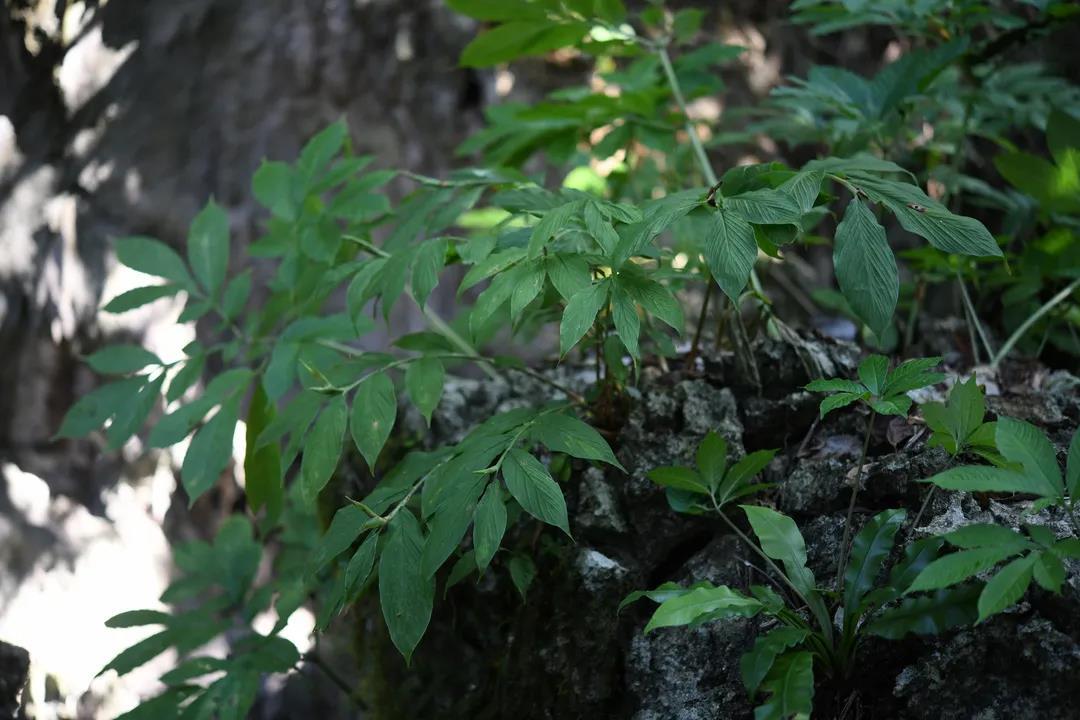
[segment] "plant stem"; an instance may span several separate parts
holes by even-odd
[[[936,486],[931,483],[930,489],[912,523],[911,530],[914,531],[919,526],[918,524],[929,505],[932,500]]]
[[[995,357],[994,351],[988,339],[987,335],[983,326],[979,320],[974,306],[961,275],[957,270],[956,277],[968,316],[969,328],[974,328],[978,335],[986,351],[988,359]]]
[[[1000,363],[1009,353],[1024,334],[1040,319],[1054,307],[1069,297],[1073,291],[1080,287],[1080,278],[1077,278],[1043,305],[1020,325],[1006,341],[992,360],[991,367],[996,370]]]
[[[694,153],[707,184],[711,186],[716,185],[718,181],[701,141],[688,113],[688,108],[666,47],[660,46],[656,51],[675,100],[685,119],[685,128]]]
[[[802,593],[793,583],[790,579],[768,555],[744,533],[737,526],[722,510],[715,497],[709,496],[717,513],[737,537],[761,558],[769,569],[776,573],[800,600],[804,603],[820,626],[826,648],[831,651],[833,644],[833,628],[826,610],[821,602],[813,602]]]
[[[361,710],[367,710],[368,706],[356,693],[354,689],[328,664],[317,654],[313,651],[309,651],[303,655],[303,661],[311,664],[323,672],[330,681],[340,690],[344,693],[355,706]]]
[[[506,366],[505,370],[522,373],[565,394],[574,404],[585,407],[588,403],[585,397],[568,387],[527,366]],[[435,355],[427,355],[438,359],[470,361],[488,367],[497,367],[494,360],[485,356],[462,353],[442,353]],[[318,343],[324,346],[354,357],[363,355],[364,351],[335,341],[320,339]],[[380,368],[382,370],[403,365],[420,359],[420,357],[401,358],[393,364]]]
[[[707,277],[706,284],[706,289],[697,323],[694,337],[688,354],[688,358],[693,359],[698,353],[704,324],[707,317],[707,313],[713,289],[713,284],[711,277]]]
[[[836,576],[836,587],[837,591],[841,590],[849,550],[848,545],[851,538],[851,528],[856,500],[861,484],[863,473],[873,428],[873,421],[877,415],[872,409],[868,420],[862,450],[846,516],[844,530]]]
[[[436,332],[442,335],[453,345],[465,354],[476,358],[480,357],[479,353],[444,320],[426,304],[422,306],[417,303],[426,320]],[[390,254],[374,245],[366,239],[351,235],[344,235],[345,239],[356,244],[365,251],[379,258],[389,258]],[[482,369],[490,379],[495,380],[499,376],[489,367],[482,365]],[[412,298],[411,286],[407,284],[406,293]]]

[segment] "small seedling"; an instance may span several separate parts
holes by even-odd
[[[942,381],[945,377],[942,373],[931,370],[942,360],[936,357],[908,360],[890,371],[888,358],[880,355],[871,355],[861,362],[857,370],[859,381],[840,379],[818,379],[806,385],[807,390],[830,393],[820,404],[820,415],[823,419],[829,412],[857,402],[867,407],[871,413],[866,424],[862,449],[845,521],[844,532],[837,569],[837,583],[839,584],[841,570],[845,567],[854,511],[871,438],[875,414],[906,416],[913,402],[906,393]]]
[[[763,692],[767,697],[756,707],[755,718],[809,717],[812,711],[815,673],[848,682],[857,673],[856,656],[861,641],[871,635],[895,640],[911,633],[930,635],[976,620],[977,585],[954,585],[911,596],[910,584],[936,557],[943,541],[933,537],[910,545],[883,582],[877,582],[892,551],[895,536],[905,517],[904,510],[889,510],[873,516],[855,537],[850,563],[844,568],[842,592],[835,595],[821,591],[807,563],[805,542],[793,519],[765,507],[742,505],[742,509],[759,542],[752,541],[717,509],[718,513],[783,584],[779,592],[764,585],[752,585],[747,594],[730,587],[699,583],[687,588],[668,582],[652,591],[638,591],[625,598],[622,607],[645,597],[659,604],[645,628],[646,634],[658,628],[693,625],[720,619],[769,615],[780,625],[758,637],[753,647],[740,658],[742,680],[751,698]],[[834,628],[833,617],[836,609],[842,609],[842,624]],[[806,619],[800,609],[807,608],[811,619]]]
[[[648,473],[648,478],[658,485],[666,488],[669,503],[676,511],[697,514],[710,510],[720,510],[735,500],[768,487],[766,483],[756,483],[752,480],[765,468],[775,455],[775,450],[756,451],[747,455],[732,465],[728,465],[728,446],[726,440],[711,430],[701,441],[696,454],[696,468],[677,466],[658,467]]]

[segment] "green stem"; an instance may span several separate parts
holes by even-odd
[[[688,358],[695,358],[698,352],[704,324],[706,319],[714,284],[711,278],[706,273],[706,289],[696,327],[694,336],[691,347],[688,354]]]
[[[426,320],[435,331],[443,336],[463,353],[474,358],[481,357],[475,348],[469,343],[432,309],[426,305],[421,306],[417,303]],[[379,258],[389,258],[390,254],[363,238],[351,235],[345,235],[344,238],[354,243],[367,252]],[[482,370],[493,380],[498,379],[498,375],[489,367],[482,365]],[[406,290],[407,294],[412,297],[411,287],[407,283]]]
[[[956,277],[968,316],[969,328],[973,328],[977,332],[989,359],[995,357],[994,351],[990,343],[985,330],[982,324],[979,320],[974,306],[962,277],[957,269]]]
[[[1023,335],[1040,319],[1054,307],[1069,297],[1073,291],[1080,287],[1080,278],[1078,278],[1054,296],[1034,313],[1028,317],[1006,341],[997,354],[993,356],[991,367],[996,370],[1000,363],[1010,352]]]
[[[827,611],[821,601],[813,602],[802,593],[772,559],[765,554],[763,550],[744,533],[738,527],[722,510],[714,497],[710,496],[717,513],[733,533],[765,562],[766,566],[779,576],[791,590],[806,606],[814,617],[821,630],[824,645],[831,656],[831,649],[833,645],[833,627]]]
[[[861,485],[864,467],[872,434],[873,422],[876,416],[875,412],[871,410],[866,430],[854,486],[852,490],[845,521],[844,530],[836,576],[836,590],[841,591],[849,550],[848,546],[851,538],[851,528],[857,496]]]
[[[661,64],[675,100],[685,120],[684,126],[689,138],[695,156],[708,185],[712,186],[716,185],[718,181],[698,134],[689,116],[687,103],[683,94],[666,47],[657,47],[656,52]]]
[[[585,397],[573,390],[533,369],[526,366],[508,366],[504,369],[526,375],[563,393],[575,404],[585,407],[588,403]],[[457,360],[474,362],[487,367],[496,367],[495,361],[490,358],[480,355],[473,355],[462,353],[442,353],[438,354],[430,354],[423,357],[431,357],[443,360]],[[365,351],[332,340],[318,339],[318,343],[324,346],[350,356],[357,357],[364,355]],[[420,356],[400,359],[379,369],[383,370],[401,366],[421,359]],[[345,386],[344,391],[350,390],[370,376],[366,376],[352,385]]]

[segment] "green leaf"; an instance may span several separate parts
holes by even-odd
[[[311,572],[317,572],[350,547],[363,532],[370,518],[366,512],[358,506],[352,503],[338,509],[325,533],[319,541],[311,561]]]
[[[586,228],[600,247],[603,254],[608,257],[613,253],[620,239],[611,221],[604,216],[597,202],[590,202],[585,205],[583,215]]]
[[[560,324],[560,347],[562,355],[566,355],[584,336],[591,328],[601,308],[607,303],[609,283],[605,282],[599,282],[591,285],[577,292],[567,303]]]
[[[1033,568],[1033,576],[1040,586],[1053,593],[1060,593],[1066,577],[1066,570],[1060,558],[1051,552],[1043,552],[1036,555],[1038,559]]]
[[[176,374],[170,382],[165,397],[167,403],[171,403],[181,398],[184,394],[194,383],[200,379],[205,365],[206,355],[201,352],[190,358]]]
[[[221,306],[222,315],[227,320],[234,320],[243,310],[251,293],[252,285],[252,270],[247,270],[233,278],[227,285],[222,297]]]
[[[863,385],[874,395],[881,396],[885,395],[885,391],[888,374],[889,359],[881,355],[870,355],[859,364],[858,371],[858,376]]]
[[[144,383],[143,377],[132,377],[101,386],[78,400],[67,412],[60,428],[55,437],[62,438],[72,438],[81,437],[99,428],[109,419],[114,416],[119,408],[130,405],[138,395]]]
[[[847,392],[842,392],[829,396],[823,399],[819,407],[819,415],[822,419],[831,411],[842,408],[855,402],[863,398],[863,393],[858,394]]]
[[[670,581],[662,584],[654,590],[643,590],[635,591],[627,595],[620,603],[618,609],[619,613],[627,606],[643,598],[647,598],[659,604],[675,597],[681,596],[701,587],[712,588],[710,583],[702,581],[689,587],[685,587]]]
[[[756,224],[799,224],[802,216],[802,211],[794,199],[785,192],[761,188],[723,199],[723,208],[738,214],[746,221]]]
[[[625,288],[631,297],[644,308],[647,312],[661,320],[679,333],[683,332],[685,323],[681,305],[671,290],[660,283],[624,269],[618,273],[618,284]]]
[[[537,572],[536,567],[532,559],[526,555],[520,554],[515,554],[510,558],[509,565],[509,569],[512,581],[524,601],[528,590],[535,578]]]
[[[803,214],[808,213],[812,209],[820,193],[821,185],[824,179],[824,173],[820,171],[804,171],[798,173],[780,185],[777,190],[785,192],[792,197]]]
[[[311,138],[303,148],[297,162],[297,168],[301,181],[305,187],[311,185],[317,174],[323,170],[338,153],[344,144],[347,134],[347,128],[343,120],[338,120],[331,124]]]
[[[537,18],[526,21],[511,21],[484,32],[467,45],[460,58],[460,64],[465,67],[487,67],[521,57],[541,54],[579,42],[590,31],[590,23],[578,22],[561,24]]]
[[[252,182],[252,191],[255,198],[275,216],[289,222],[295,221],[297,214],[297,209],[293,191],[293,172],[288,164],[280,162],[270,162],[264,160],[254,174]]]
[[[92,354],[85,359],[87,363],[91,368],[100,373],[117,375],[126,374],[142,369],[149,365],[161,365],[162,362],[158,356],[142,347],[135,345],[125,344],[106,347]]]
[[[1069,162],[1071,156],[1080,150],[1080,120],[1058,108],[1053,108],[1047,118],[1046,135],[1047,143],[1053,157],[1058,164],[1064,166]]]
[[[1013,561],[1006,565],[987,582],[978,600],[979,623],[983,622],[991,616],[1004,610],[1019,601],[1030,584],[1038,555],[1033,553]]]
[[[636,359],[640,357],[639,341],[640,327],[640,321],[635,303],[619,283],[614,283],[611,295],[611,314],[617,335],[631,356]]]
[[[258,438],[275,418],[276,410],[260,382],[256,384],[249,403],[246,427],[246,447],[244,464],[245,480],[245,491],[249,507],[254,512],[258,512],[262,507],[266,508],[268,522],[272,524],[281,513],[284,497],[280,448],[276,443],[258,447]]]
[[[176,634],[170,630],[164,630],[141,641],[125,649],[109,662],[97,675],[101,675],[111,669],[116,671],[118,675],[122,676],[148,662],[164,652],[176,642]]]
[[[158,402],[161,388],[165,378],[165,372],[158,374],[156,378],[149,380],[140,388],[138,393],[131,403],[118,407],[110,425],[106,431],[108,445],[111,450],[118,450],[145,422],[150,412]]]
[[[673,488],[703,495],[709,495],[709,489],[694,470],[687,467],[671,466],[667,467],[657,467],[647,473],[647,477],[656,484],[663,487]]]
[[[804,539],[792,519],[780,513],[765,507],[741,505],[761,545],[762,551],[772,559],[799,566],[805,566],[807,559]]]
[[[799,628],[782,626],[756,638],[753,647],[740,658],[740,672],[745,687],[752,698],[771,669],[777,657],[787,649],[797,646],[808,638],[810,634],[809,630]]]
[[[311,504],[329,481],[337,467],[341,454],[344,436],[348,422],[348,409],[343,395],[337,395],[323,410],[315,422],[304,443],[300,479],[302,496]]]
[[[1015,471],[995,467],[977,466],[961,466],[947,470],[920,482],[929,482],[948,490],[960,490],[970,492],[1003,492],[1022,493],[1042,496],[1046,489],[1044,481]]]
[[[873,586],[882,569],[884,563],[892,550],[895,535],[906,518],[906,512],[902,510],[887,510],[876,515],[868,521],[856,536],[852,544],[849,562],[844,571],[844,588],[843,605],[846,619],[850,616],[854,622],[863,597]]]
[[[507,488],[524,510],[538,519],[561,529],[569,536],[569,532],[566,504],[561,490],[542,463],[531,455],[519,449],[510,449],[503,462],[502,472]]]
[[[548,414],[538,420],[532,434],[534,438],[545,445],[553,452],[562,452],[581,459],[601,461],[623,470],[623,468],[614,455],[607,441],[593,428],[575,417],[564,414]]]
[[[105,625],[110,628],[125,628],[152,625],[168,625],[172,616],[168,613],[155,610],[135,610],[119,613],[106,620]]]
[[[1071,439],[1067,457],[1066,474],[1066,483],[1069,496],[1074,504],[1080,501],[1080,427],[1074,433]]]
[[[957,454],[963,450],[974,433],[981,427],[985,409],[984,397],[974,375],[968,381],[955,384],[951,390],[947,402],[943,404],[934,402],[921,405],[920,409],[927,424],[935,433],[935,437],[931,438],[930,446],[941,445],[952,454]],[[949,438],[951,442],[946,446],[939,438]]]
[[[725,496],[731,490],[738,490],[750,480],[764,470],[776,455],[776,450],[760,450],[748,454],[731,467],[727,474],[721,487]]]
[[[891,322],[899,294],[899,278],[895,259],[884,231],[872,212],[856,197],[849,204],[843,219],[838,226],[835,234],[834,263],[837,280],[841,290],[856,315],[881,338]]]
[[[722,290],[736,305],[748,281],[758,254],[758,248],[752,227],[740,216],[722,209],[718,209],[704,237],[702,250],[711,273]]]
[[[143,273],[167,279],[186,289],[193,288],[194,283],[183,260],[174,250],[158,240],[141,236],[120,238],[116,242],[117,258],[123,265]]]
[[[812,711],[814,688],[813,665],[813,653],[804,651],[786,653],[777,659],[762,685],[762,690],[770,693],[770,697],[755,709],[755,720],[785,720],[790,717],[801,718],[809,718]]]
[[[354,554],[346,568],[345,577],[345,600],[350,601],[355,593],[366,583],[374,566],[379,536],[377,532],[370,532]]]
[[[148,304],[162,298],[175,296],[181,289],[179,286],[166,284],[141,287],[130,290],[116,296],[101,308],[105,312],[119,314]]]
[[[211,420],[195,433],[184,459],[181,471],[182,483],[189,497],[189,505],[193,505],[198,498],[215,485],[231,459],[233,446],[233,436],[238,417],[238,401],[232,400],[221,407]]]
[[[869,392],[862,384],[851,380],[841,379],[819,379],[811,382],[806,385],[806,389],[815,392],[845,392],[859,395]]]
[[[497,483],[493,482],[488,485],[476,508],[474,515],[473,543],[475,550],[475,564],[481,574],[485,571],[498,549],[506,529],[507,517],[506,509]]]
[[[591,277],[588,263],[582,256],[562,253],[549,255],[545,261],[545,265],[548,278],[557,291],[565,300],[569,300],[574,294],[590,285]]]
[[[935,591],[930,595],[904,598],[899,604],[882,612],[864,627],[867,633],[888,639],[899,639],[911,632],[920,635],[935,635],[952,628],[973,623],[977,616],[976,602],[981,588],[977,585],[964,585]]]
[[[434,578],[426,576],[421,569],[421,558],[423,550],[424,538],[417,520],[410,512],[404,510],[397,513],[387,527],[387,540],[379,560],[379,591],[382,610],[393,643],[409,665],[414,650],[423,636],[430,621],[434,601],[435,583]]]
[[[723,480],[727,469],[728,444],[726,440],[714,431],[709,431],[699,444],[696,452],[695,461],[702,480],[708,488],[715,490]]]
[[[376,372],[361,383],[354,398],[350,423],[350,428],[354,442],[373,473],[380,452],[392,430],[396,419],[397,405],[393,382],[385,372]]]
[[[700,587],[662,602],[645,627],[645,632],[648,633],[658,628],[689,625],[705,618],[710,620],[725,617],[753,617],[764,607],[760,601],[746,596],[726,586],[717,587]]]
[[[443,393],[445,374],[445,369],[442,362],[438,359],[433,357],[423,357],[409,364],[405,373],[405,386],[411,400],[429,425],[433,411],[438,405]]]
[[[188,259],[194,273],[208,293],[214,294],[224,281],[228,264],[230,247],[228,218],[223,208],[211,199],[192,222],[188,237]]]
[[[438,285],[438,276],[446,263],[447,243],[444,238],[435,238],[422,243],[416,251],[416,256],[413,264],[411,288],[413,296],[419,306],[424,306],[432,291]]]
[[[881,394],[887,396],[891,396],[935,384],[944,380],[945,374],[930,370],[941,363],[941,357],[929,357],[912,359],[905,361],[888,373],[885,385]]]
[[[444,486],[444,491],[438,494],[438,501],[430,504],[434,507],[427,519],[428,533],[421,560],[422,573],[432,577],[459,545],[473,519],[476,507],[487,482],[486,474],[472,473],[463,477],[452,478],[455,482]],[[425,492],[432,486],[429,478],[429,485],[425,485]],[[425,516],[429,511],[426,506],[424,510]]]
[[[875,412],[882,415],[894,415],[902,417],[906,417],[912,404],[912,400],[905,395],[898,395],[883,399],[877,398],[872,398],[867,402]]]
[[[515,280],[510,299],[511,319],[516,322],[529,304],[533,301],[543,288],[545,276],[544,264],[539,261],[521,266],[520,270],[515,274]]]
[[[934,590],[950,586],[971,578],[995,566],[1003,560],[1016,554],[1016,550],[1011,547],[1002,548],[986,547],[968,550],[962,550],[942,557],[928,564],[919,574],[906,590],[907,594],[919,591]]]
[[[1047,497],[1060,496],[1064,489],[1055,451],[1044,433],[1029,423],[1005,416],[998,418],[995,437],[998,450],[1006,459],[1022,465],[1026,475],[1041,486],[1039,494]]]
[[[1024,536],[1009,528],[1000,525],[989,523],[974,523],[950,532],[943,536],[946,541],[952,545],[964,549],[971,549],[983,547],[988,547],[1002,550],[1010,549],[1015,553],[1035,547]]]
[[[741,505],[759,541],[762,551],[771,558],[783,562],[789,579],[809,601],[815,601],[815,580],[813,574],[806,566],[806,557],[805,542],[793,520],[785,515],[764,507]]]
[[[974,218],[955,215],[941,208],[920,206],[914,209],[910,204],[886,199],[887,205],[897,218],[904,229],[929,241],[931,245],[944,252],[981,257],[1002,257],[1002,252],[995,240],[983,224]]]

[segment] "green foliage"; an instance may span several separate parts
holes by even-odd
[[[711,430],[701,441],[696,454],[696,468],[673,466],[655,468],[648,473],[648,478],[666,490],[669,502],[673,509],[694,514],[725,507],[736,500],[765,488],[767,484],[753,482],[754,478],[763,471],[775,455],[776,450],[756,451],[747,455],[729,466],[727,441]]]
[[[181,481],[193,505],[212,491],[234,460],[234,439],[243,421],[246,513],[227,519],[214,541],[177,548],[181,577],[161,599],[175,610],[136,611],[113,618],[114,625],[157,624],[165,629],[120,654],[107,669],[126,672],[174,646],[185,660],[162,679],[166,689],[127,717],[243,717],[264,673],[287,671],[301,659],[277,633],[302,601],[314,603],[320,632],[364,594],[376,595],[390,638],[408,663],[422,643],[438,595],[471,577],[492,572],[523,596],[544,577],[531,553],[533,529],[548,525],[551,548],[573,541],[564,490],[570,458],[624,470],[604,435],[590,424],[605,415],[604,399],[622,399],[652,356],[673,357],[687,327],[686,291],[707,289],[689,355],[696,355],[714,283],[726,300],[711,307],[723,324],[753,310],[765,332],[787,337],[757,273],[813,245],[831,242],[837,306],[860,323],[875,348],[898,344],[896,309],[912,296],[896,256],[923,282],[985,277],[984,290],[1003,291],[1004,314],[1022,336],[1036,321],[1050,343],[1066,348],[1077,319],[1076,241],[1080,92],[1033,65],[1004,64],[996,45],[1019,21],[995,3],[798,1],[792,16],[819,34],[875,23],[896,27],[912,49],[871,77],[821,66],[777,91],[762,112],[725,111],[722,120],[750,118],[743,128],[713,127],[710,143],[742,142],[758,134],[826,148],[825,156],[798,167],[772,162],[732,167],[717,179],[687,103],[723,92],[722,73],[745,49],[704,40],[701,9],[666,10],[657,2],[631,13],[620,0],[449,0],[450,7],[483,23],[460,62],[479,69],[559,50],[591,59],[590,86],[561,88],[534,105],[507,103],[486,108],[488,124],[458,149],[482,164],[435,178],[373,167],[373,157],[356,155],[343,119],[312,136],[293,163],[265,160],[254,174],[251,193],[266,211],[264,231],[241,258],[232,252],[228,212],[211,199],[192,220],[183,254],[147,236],[118,239],[118,262],[157,279],[106,301],[104,311],[121,314],[166,298],[186,297],[180,323],[200,322],[200,336],[175,360],[123,343],[87,355],[89,368],[110,378],[71,407],[56,436],[71,439],[100,431],[114,451],[151,423],[146,443],[159,449],[187,441]],[[1039,528],[960,531],[912,543],[888,569],[903,511],[881,512],[856,534],[836,593],[818,587],[795,521],[765,507],[741,505],[759,554],[783,589],[663,585],[626,599],[649,598],[661,604],[647,629],[766,614],[780,623],[743,657],[741,673],[763,719],[810,715],[816,676],[849,676],[860,637],[932,633],[996,613],[1019,599],[1032,580],[1053,591],[1061,587],[1062,559],[1079,554],[1074,540],[1055,540]],[[1019,420],[985,423],[983,394],[972,380],[954,386],[947,403],[922,406],[933,444],[994,463],[953,468],[928,480],[947,489],[1023,493],[1072,508],[1080,491],[1080,441],[1074,436],[1064,477],[1048,440]],[[770,486],[757,480],[775,451],[730,458],[726,440],[711,432],[700,443],[693,467],[661,467],[648,474],[680,513],[715,513],[738,533],[725,511]],[[525,374],[552,387],[552,403],[497,413],[445,446],[405,435],[407,403],[429,427],[437,424],[445,387],[468,364],[494,376]],[[941,381],[937,357],[891,364],[877,354],[860,364],[857,380],[814,380],[807,389],[826,393],[820,414],[858,402],[877,414],[907,416],[913,390]],[[489,347],[541,341],[557,334],[559,363],[596,359],[599,388],[571,389]],[[1003,190],[964,174],[970,134],[1004,148],[994,165],[1015,188]],[[369,335],[401,304],[413,304],[428,326],[374,349]],[[1030,7],[1028,32],[1038,32],[1072,13],[1067,3]],[[1045,130],[1051,161],[1019,150],[1010,139],[1032,127]],[[445,320],[433,308],[436,288],[452,280],[463,310]],[[1005,214],[1000,243],[980,220],[953,212],[981,205]],[[344,457],[368,491],[347,498],[335,478]],[[196,647],[222,635],[230,641],[228,658],[187,657]],[[250,630],[254,615],[273,606],[280,622],[268,636]],[[894,254],[901,230],[927,242]],[[274,563],[265,581],[254,577],[266,547]],[[384,189],[392,180],[407,195],[393,204]],[[256,287],[252,264],[257,260],[271,278]],[[745,356],[744,338],[733,331],[733,350]],[[984,585],[977,577],[1004,564]]]
[[[891,370],[888,357],[872,354],[861,362],[858,368],[859,381],[838,379],[814,380],[805,387],[810,391],[831,393],[820,403],[820,416],[824,417],[830,412],[856,402],[866,405],[872,412],[884,415],[906,416],[912,404],[907,392],[941,382],[946,377],[941,373],[932,371],[940,362],[940,358],[924,358],[905,361]]]
[[[1004,462],[996,450],[995,436],[996,426],[995,422],[984,422],[985,402],[983,391],[973,376],[964,382],[957,382],[951,389],[946,403],[930,402],[920,405],[920,411],[932,433],[928,442],[929,447],[941,447],[954,457],[970,452],[993,462]]]
[[[760,636],[740,660],[741,677],[751,698],[764,693],[754,717],[784,718],[809,716],[813,704],[815,667],[824,674],[846,678],[852,673],[859,642],[869,634],[894,639],[909,634],[935,634],[976,619],[977,600],[971,585],[951,586],[967,577],[942,585],[922,588],[908,585],[933,565],[942,541],[932,538],[910,545],[882,584],[878,581],[893,549],[895,536],[907,516],[904,510],[889,510],[872,517],[855,537],[837,606],[829,610],[829,594],[819,589],[806,563],[805,540],[792,520],[774,510],[757,506],[741,506],[758,540],[757,544],[742,536],[755,552],[784,566],[769,565],[792,593],[783,597],[766,586],[750,586],[749,595],[729,587],[700,583],[686,589],[669,582],[653,591],[634,592],[623,601],[623,606],[645,597],[659,604],[644,630],[691,625],[734,617],[751,617],[763,613],[775,618],[779,626]],[[979,597],[978,608],[981,613],[983,595],[1005,596],[992,588],[990,582]],[[835,609],[842,611],[843,622],[837,635],[832,624]],[[807,606],[812,619],[809,624],[796,609]],[[906,597],[922,589],[933,592]]]
[[[1073,434],[1064,479],[1058,463],[1056,453],[1046,435],[1027,422],[1002,416],[995,424],[994,441],[998,454],[989,458],[999,464],[993,467],[970,465],[954,467],[924,480],[945,489],[973,492],[992,492],[1019,493],[1037,497],[1036,508],[1066,504],[1071,508],[1075,508],[1080,487],[1080,429]]]

